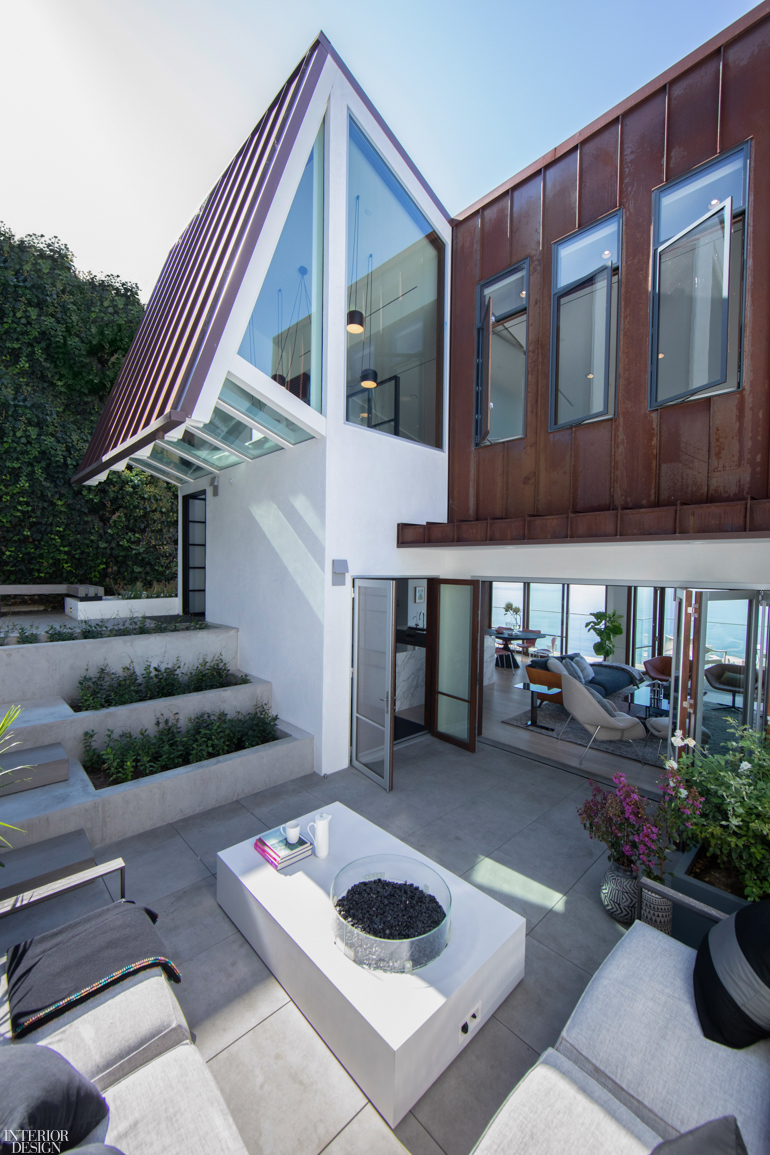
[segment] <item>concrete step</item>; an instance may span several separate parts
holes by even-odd
[[[4,717],[8,710],[15,706],[21,706],[21,713],[13,725],[12,731],[31,726],[50,722],[72,717],[74,711],[60,696],[43,699],[29,699],[25,701],[0,704],[0,718]]]
[[[85,831],[79,829],[22,848],[1,853],[5,868],[0,873],[0,901],[77,873],[95,864],[95,858]]]
[[[0,774],[0,800],[6,796],[68,780],[69,773],[69,759],[64,747],[60,742],[10,751],[0,756],[0,771],[9,772]]]

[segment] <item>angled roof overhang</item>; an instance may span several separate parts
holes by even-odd
[[[73,482],[94,485],[112,469],[122,469],[128,461],[180,483],[179,476],[158,464],[165,452],[152,446],[161,439],[170,449],[185,430],[197,431],[214,446],[223,445],[207,425],[211,388],[206,379],[218,371],[217,350],[272,205],[309,111],[322,100],[324,108],[331,85],[330,72],[341,71],[446,220],[449,216],[328,41],[321,33],[258,123],[169,254],[139,327]],[[236,356],[225,375],[269,408],[275,436],[273,448],[284,448],[302,438],[282,437],[275,418],[316,437],[324,435],[324,418]],[[223,412],[236,415],[225,403]]]

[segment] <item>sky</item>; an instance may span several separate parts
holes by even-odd
[[[666,69],[752,7],[738,0],[495,0],[387,0],[374,5],[337,0],[51,0],[0,0],[0,219],[16,234],[56,235],[69,245],[80,270],[113,274],[137,283],[146,301],[172,245],[320,29],[324,31],[449,211],[460,211]]]

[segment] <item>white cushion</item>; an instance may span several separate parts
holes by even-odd
[[[559,659],[553,657],[548,659],[547,663],[547,667],[549,671],[563,675],[567,673],[567,671],[565,667]]]
[[[587,683],[594,679],[594,673],[591,666],[582,655],[575,655],[572,660],[581,673],[583,677],[584,682]]]

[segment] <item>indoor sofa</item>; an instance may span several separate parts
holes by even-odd
[[[581,679],[593,690],[602,697],[609,697],[629,687],[640,684],[643,680],[643,675],[631,667],[620,663],[598,662],[589,664],[577,653],[571,653],[551,657],[547,659],[531,659],[526,668],[526,676],[531,684],[561,689],[562,683],[563,663],[565,659],[574,663],[576,659],[580,659]],[[547,701],[562,704],[562,695],[547,695]]]
[[[589,984],[559,1038],[514,1089],[475,1148],[474,1155],[510,1155],[514,1152],[548,1155],[646,1155],[659,1144],[720,1116],[735,1115],[750,1155],[766,1155],[770,1148],[770,1038],[738,1051],[705,1039],[696,1011],[693,989],[694,950],[637,920],[607,958]]]
[[[184,1155],[246,1155],[246,1150],[216,1083],[192,1040],[182,1010],[161,970],[153,969],[137,973],[104,991],[17,1041],[10,1042],[8,1004],[5,990],[2,997],[2,1045],[16,1047],[43,1045],[56,1051],[96,1085],[110,1107],[107,1117],[79,1146],[98,1141],[115,1147],[126,1155],[147,1155],[151,1151]]]

